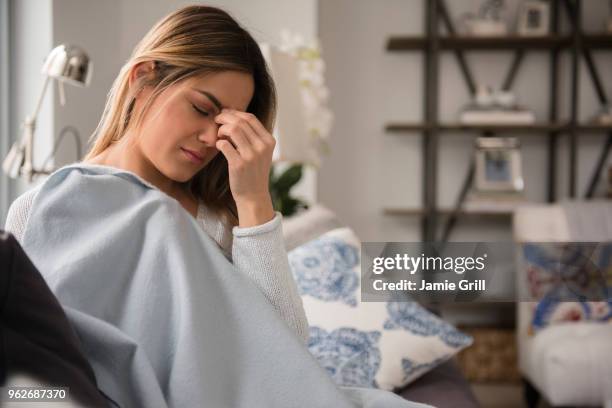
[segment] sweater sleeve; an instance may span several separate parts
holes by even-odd
[[[14,200],[8,211],[5,223],[5,230],[13,234],[17,240],[17,241],[21,243],[32,203],[38,191],[38,188],[33,188],[24,193]]]
[[[309,326],[295,280],[291,271],[282,233],[282,214],[275,210],[275,216],[272,220],[260,225],[249,227],[234,226],[232,230],[233,235],[232,252],[233,263],[237,268],[251,278],[264,294],[287,323],[304,343],[307,344]]]

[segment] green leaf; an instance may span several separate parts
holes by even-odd
[[[299,199],[287,198],[283,203],[284,216],[288,216],[292,215],[297,211],[297,207],[299,203]]]
[[[278,178],[274,184],[276,190],[283,192],[288,192],[293,186],[299,182],[302,176],[302,164],[297,164],[293,165],[284,171]]]
[[[271,166],[269,176],[269,184],[271,185],[275,183],[277,179],[276,178],[275,170],[274,166]]]

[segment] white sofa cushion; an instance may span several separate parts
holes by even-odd
[[[309,208],[289,217],[283,217],[282,224],[283,233],[286,249],[289,251],[317,237],[330,230],[343,226],[341,222],[337,217],[336,214],[326,207],[318,203],[310,206]]]
[[[612,324],[587,322],[560,324],[548,327],[532,337],[522,339],[522,355],[520,360],[521,370],[538,390],[546,396],[551,405],[598,405],[602,403],[605,389],[612,386],[609,382],[612,378]]]
[[[606,389],[612,388],[612,323],[584,322],[563,323],[546,327],[535,334],[531,324],[537,303],[533,302],[518,302],[517,307],[518,316],[517,327],[517,337],[519,348],[519,365],[522,373],[545,397],[551,405],[601,405],[604,400]],[[568,220],[568,212],[574,215],[593,217],[600,222],[606,222],[599,214],[608,211],[599,203],[587,202],[579,205],[568,204],[525,206],[516,210],[514,216],[514,238],[518,243],[539,242],[603,241],[612,239],[611,235],[586,236],[587,231],[582,231],[576,227],[576,219]],[[529,290],[526,275],[526,264],[519,247],[517,251],[517,290],[520,297],[524,299]]]
[[[513,228],[514,240],[517,242],[562,242],[570,240],[569,226],[563,208],[559,205],[525,205],[516,209],[513,216]]]

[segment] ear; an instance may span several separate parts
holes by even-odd
[[[152,79],[155,74],[155,61],[145,61],[137,64],[131,69],[129,77],[129,86],[131,90],[134,90],[134,87],[139,86],[140,81],[147,79]]]

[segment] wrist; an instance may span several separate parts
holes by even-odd
[[[270,221],[275,217],[275,212],[273,208],[271,197],[267,194],[260,197],[241,200],[237,200],[236,203],[238,214],[239,227],[250,227],[260,225]]]

